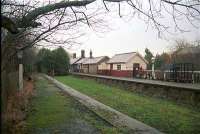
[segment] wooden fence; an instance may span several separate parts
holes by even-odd
[[[119,75],[112,70],[99,70],[98,69],[97,74],[102,75],[124,77],[130,77],[146,79],[151,79],[167,81],[183,82],[192,83],[200,83],[200,71],[183,71],[185,72],[177,71],[175,75],[174,72],[169,71],[155,70],[155,78],[153,78],[152,74],[152,70],[145,70],[134,72],[137,75],[133,75],[133,71],[129,70],[124,73],[121,71],[117,71],[120,72],[122,75],[123,76]]]
[[[177,71],[175,76],[174,73],[169,71],[167,71],[155,70],[155,79],[158,80],[172,81],[181,82],[196,83],[200,83],[200,71],[183,71],[185,72]],[[143,76],[140,78],[152,79],[152,71],[150,70],[145,70]]]

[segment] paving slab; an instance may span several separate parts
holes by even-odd
[[[99,102],[94,99],[83,94],[70,87],[65,85],[49,76],[45,75],[43,75],[44,77],[53,83],[59,88],[67,92],[68,94],[76,99],[81,103],[87,107],[101,117],[113,125],[119,128],[126,128],[132,131],[129,131],[134,134],[163,134],[163,133],[154,128],[143,123],[124,114],[104,104]]]

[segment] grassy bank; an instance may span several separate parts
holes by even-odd
[[[200,133],[200,114],[199,110],[185,107],[181,106],[169,101],[142,96],[135,94],[135,93],[116,88],[107,86],[103,84],[98,83],[93,80],[86,80],[78,78],[71,76],[57,76],[56,79],[65,84],[97,100],[105,104],[114,108],[119,111],[128,115],[153,127],[154,127],[163,132],[171,134],[196,134]]]
[[[27,133],[41,134],[46,133],[58,133],[77,134],[81,133],[82,134],[97,134],[101,133],[105,134],[116,133],[116,134],[120,133],[118,129],[115,128],[97,116],[82,105],[72,98],[66,94],[65,94],[45,79],[41,77],[40,77],[36,80],[35,84],[35,88],[36,96],[32,99],[31,108],[29,111],[27,121],[26,119],[27,125]]]

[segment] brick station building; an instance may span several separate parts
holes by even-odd
[[[146,70],[147,66],[147,62],[139,53],[135,52],[129,52],[131,53],[126,53],[118,54],[114,55],[111,59],[106,62],[101,63],[103,64],[98,65],[102,67],[99,67],[98,74],[114,76],[121,77],[131,77],[136,76],[140,69],[141,70]]]
[[[81,52],[81,57],[79,58],[75,58],[74,55],[72,59],[70,59],[71,67],[71,71],[74,72],[88,73],[91,74],[97,74],[98,70],[98,65],[102,64],[101,63],[106,61],[109,60],[109,57],[107,56],[93,57],[92,55],[92,51],[90,51],[90,55],[89,57],[85,57],[85,52],[83,49]]]
[[[77,72],[93,74],[107,75],[121,77],[134,77],[138,74],[139,70],[146,70],[147,66],[147,61],[137,52],[123,53],[114,55],[110,60],[108,56],[93,57],[92,55],[92,51],[90,51],[89,57],[85,57],[85,52],[83,49],[81,52],[81,56],[80,58],[76,58],[74,55],[72,60],[71,58],[71,71],[73,72]]]

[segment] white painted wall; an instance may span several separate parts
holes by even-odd
[[[137,55],[135,56],[129,60],[126,64],[126,69],[128,70],[132,70],[133,69],[133,65],[134,63],[138,63],[141,65],[139,66],[143,66],[142,67],[145,71],[147,67],[147,65],[144,61],[140,56]]]
[[[107,63],[103,62],[102,63],[98,65],[98,69],[101,70],[110,70],[110,64],[105,64]]]
[[[134,63],[138,63],[141,65],[139,66],[143,66],[142,67],[145,71],[147,67],[146,61],[145,63],[144,60],[139,56],[137,55],[132,58],[126,63],[120,63],[116,64],[118,63],[114,64],[113,65],[113,70],[117,70],[117,65],[120,64],[121,64],[121,70],[133,70],[133,65]]]
[[[119,65],[121,65],[121,70],[128,70],[126,68],[126,64],[122,63],[117,63],[119,64],[115,63],[117,64],[113,64],[113,70],[117,70],[117,65],[121,64]]]
[[[134,63],[138,63],[141,65],[139,66],[143,66],[142,67],[145,71],[147,67],[146,61],[145,63],[144,60],[139,56],[137,55],[132,58],[126,63],[114,63],[113,66],[113,70],[117,70],[117,65],[121,64],[119,65],[121,65],[121,70],[131,70],[133,69],[133,65]],[[107,63],[103,62],[102,63],[98,65],[98,69],[101,70],[110,70],[110,64],[105,64]]]

